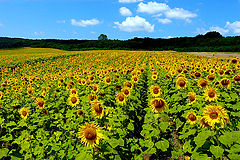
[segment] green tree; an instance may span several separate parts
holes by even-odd
[[[107,35],[103,34],[101,34],[98,38],[98,40],[108,40]]]

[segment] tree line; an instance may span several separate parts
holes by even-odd
[[[73,39],[69,40],[49,39],[41,39],[37,40],[17,38],[0,37],[0,49],[6,49],[26,47],[54,48],[58,49],[69,50],[93,50],[97,49],[110,50],[116,49],[114,50],[172,50],[184,52],[240,52],[240,36],[228,37],[223,37],[220,33],[216,32],[209,32],[204,35],[198,35],[194,37],[179,37],[167,39],[162,38],[158,38],[154,39],[149,37],[141,38],[136,37],[132,39],[124,40],[110,40],[106,37],[102,39],[96,40],[79,40]]]

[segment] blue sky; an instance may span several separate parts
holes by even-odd
[[[102,33],[107,35],[109,39],[119,39],[123,40],[135,37],[167,38],[185,36],[195,36],[198,34],[203,34],[209,31],[217,31],[226,36],[235,36],[240,35],[240,0],[152,0],[75,0],[0,0],[0,36],[15,37],[21,37],[35,39],[43,38],[72,39],[96,39]]]

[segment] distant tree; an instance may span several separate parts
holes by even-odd
[[[209,31],[211,32],[207,32],[204,36],[204,38],[222,38],[223,37],[219,32],[213,31]]]
[[[98,38],[98,40],[108,40],[107,35],[103,34],[101,34]]]

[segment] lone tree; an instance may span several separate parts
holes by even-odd
[[[207,32],[204,36],[206,38],[222,38],[223,37],[219,32],[213,31],[209,31],[211,32]]]
[[[98,40],[108,40],[107,35],[103,34],[101,34],[98,38]]]

